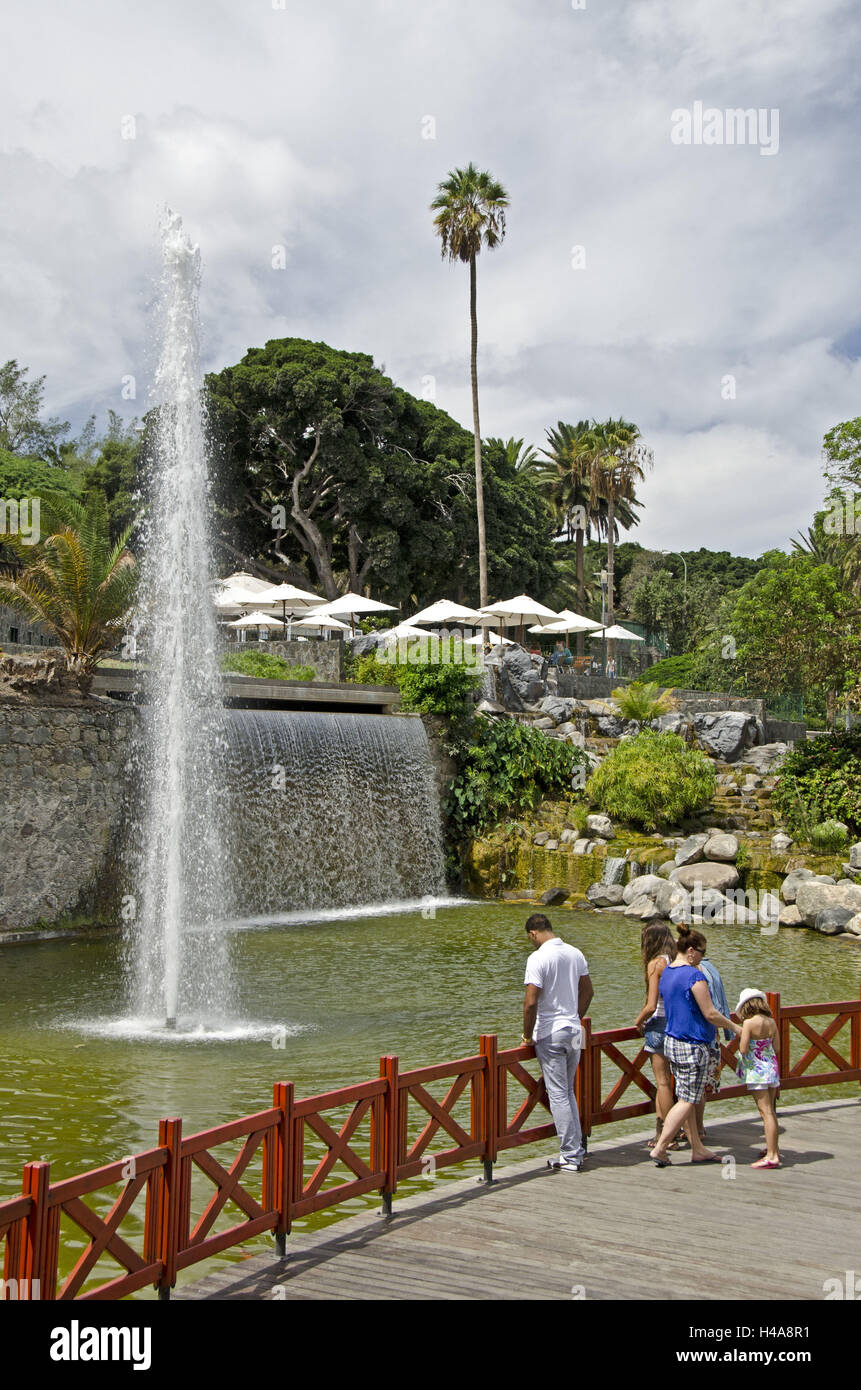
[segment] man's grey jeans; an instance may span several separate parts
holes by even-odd
[[[580,1057],[581,1043],[581,1029],[568,1027],[554,1032],[550,1035],[535,1041],[535,1051],[541,1066],[553,1120],[559,1137],[561,1158],[565,1161],[580,1164],[585,1154],[579,1115],[574,1092],[574,1079]]]

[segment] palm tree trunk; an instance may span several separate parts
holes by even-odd
[[[582,614],[585,603],[584,550],[585,532],[581,526],[576,533],[576,581],[578,604],[578,613]],[[576,635],[576,651],[578,657],[582,657],[584,653],[585,634],[579,631]]]
[[[615,499],[611,483],[608,498],[608,539],[607,620],[608,626],[613,626],[615,620],[614,613],[614,549]],[[615,639],[611,639],[608,656],[610,660],[615,660],[616,648]]]
[[[477,345],[478,339],[477,326],[476,259],[473,253],[470,263],[471,380],[474,428],[474,443],[477,523],[478,527],[480,607],[485,607],[488,602],[487,557],[483,489],[483,481],[477,374]]]

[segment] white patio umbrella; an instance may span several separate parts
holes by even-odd
[[[556,620],[559,614],[525,594],[521,594],[511,599],[485,606],[481,610],[482,617],[490,616],[498,626],[517,626],[520,630],[520,636],[522,641],[525,624],[547,623]]]
[[[227,624],[229,627],[237,629],[264,628],[275,630],[284,627],[282,620],[270,614],[266,614],[260,611],[256,611],[241,617]]]
[[[344,632],[349,631],[349,625],[344,623],[337,619],[324,616],[307,616],[293,622],[293,627],[298,628],[331,632]]]
[[[406,638],[420,638],[427,639],[430,635],[422,629],[414,626],[411,619],[401,623],[381,634],[380,635],[384,641],[395,640],[400,640]]]
[[[479,611],[447,600],[440,600],[408,619],[409,623],[416,624],[442,625],[452,622],[474,625],[480,623],[481,615]]]
[[[489,631],[486,635],[479,635],[467,640],[464,645],[473,646],[483,646],[486,641],[492,647],[503,645],[516,645],[511,640],[504,637],[493,631]]]
[[[352,629],[355,629],[355,614],[389,611],[396,611],[394,605],[386,604],[366,597],[362,595],[349,592],[333,600],[323,603],[312,611],[317,615],[350,617]]]
[[[215,608],[222,612],[232,609],[240,610],[251,605],[255,605],[259,608],[262,602],[260,593],[249,589],[242,588],[237,585],[224,590],[216,595],[213,600]]]
[[[303,590],[284,581],[281,585],[267,587],[259,596],[261,602],[267,604],[282,604],[282,617],[288,629],[288,640],[290,636],[293,616],[296,612],[305,613],[319,606],[322,601],[319,596]],[[288,607],[290,611],[288,619]]]
[[[598,638],[601,637],[611,640],[621,640],[644,641],[644,638],[617,624],[595,632],[590,632],[589,636]]]
[[[546,624],[539,624],[530,628],[529,632],[546,635],[555,635],[575,632],[582,632],[600,629],[601,623],[578,614],[569,609],[563,609],[553,622]]]

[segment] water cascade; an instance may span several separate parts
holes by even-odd
[[[264,917],[301,910],[377,904],[444,894],[444,866],[438,803],[425,728],[418,718],[359,714],[234,710],[229,712],[226,778],[230,788],[232,812],[228,856],[233,868],[230,907],[235,918]]]
[[[198,313],[200,258],[176,215],[168,213],[163,221],[162,338],[156,385],[158,416],[137,620],[147,664],[141,745],[142,826],[139,869],[128,942],[133,1007],[140,1018],[173,1028],[180,1017],[191,1026],[208,1026],[227,1015],[231,991],[227,935],[222,923],[225,895],[222,825],[225,799],[219,769],[225,746],[225,720],[217,661],[216,627],[210,592],[212,579],[207,523],[209,512],[206,435],[200,392]]]
[[[608,885],[620,884],[624,882],[627,861],[627,857],[614,857],[606,856],[601,878],[601,882]]]

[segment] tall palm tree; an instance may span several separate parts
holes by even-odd
[[[635,489],[637,482],[644,480],[646,471],[653,466],[653,452],[642,442],[638,426],[620,418],[616,420],[610,419],[603,423],[594,422],[584,447],[591,450],[590,488],[596,505],[599,498],[606,502],[606,526],[608,551],[607,580],[608,598],[607,615],[608,627],[614,624],[614,556],[618,521],[624,525],[623,514],[637,504]]]
[[[585,543],[597,518],[593,513],[590,486],[592,457],[584,442],[589,437],[589,421],[579,421],[576,427],[559,420],[556,429],[546,430],[548,446],[543,452],[552,465],[544,473],[544,483],[557,519],[568,538],[575,540],[577,608],[582,613],[586,600],[584,561]],[[584,635],[578,632],[576,642],[578,656],[584,653]]]
[[[69,666],[82,689],[88,690],[100,657],[117,644],[134,598],[137,576],[134,560],[127,547],[131,526],[111,543],[106,502],[102,493],[93,493],[83,501],[53,493],[41,499],[41,539],[33,551],[18,534],[4,538],[20,561],[0,572],[0,601],[51,629],[68,654]]]
[[[506,191],[487,171],[478,171],[471,162],[465,169],[455,169],[439,187],[430,209],[438,213],[433,223],[441,241],[442,257],[468,263],[470,272],[471,378],[473,413],[477,524],[478,529],[480,606],[488,603],[487,562],[477,371],[476,259],[482,248],[493,249],[503,240],[505,233],[505,211],[509,203]]]

